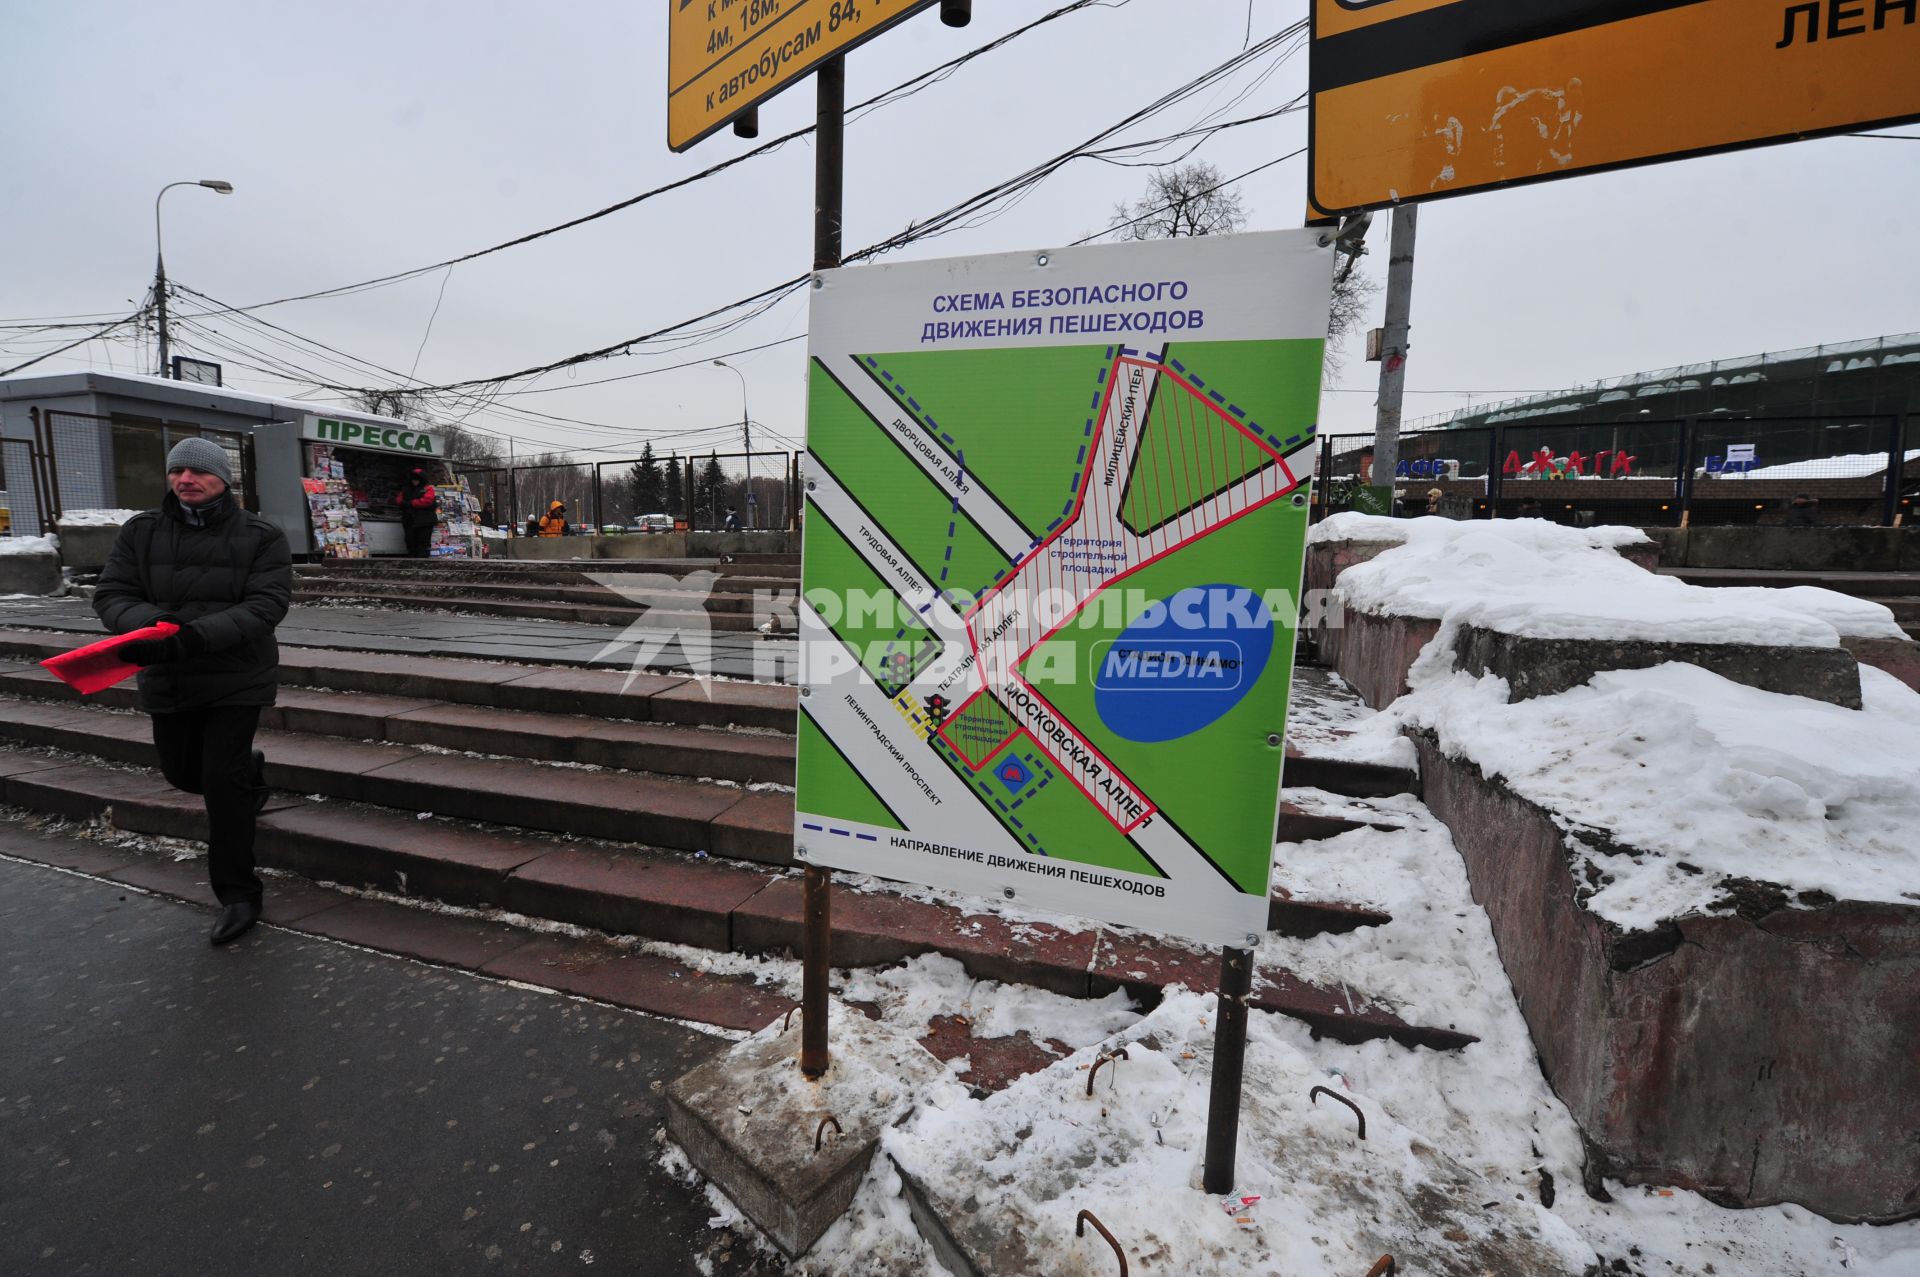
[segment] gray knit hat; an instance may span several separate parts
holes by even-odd
[[[166,463],[168,471],[180,468],[190,468],[215,475],[228,485],[232,482],[230,460],[227,451],[211,441],[198,437],[187,437],[175,444],[168,454]]]

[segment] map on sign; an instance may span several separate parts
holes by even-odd
[[[796,844],[810,861],[1238,947],[1265,929],[1331,265],[1312,231],[1184,240],[833,271],[821,276],[811,320]]]
[[[795,82],[828,58],[836,56],[928,6],[933,0],[668,0],[668,140],[671,151],[687,149],[744,112]]]

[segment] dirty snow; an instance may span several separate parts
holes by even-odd
[[[81,527],[119,527],[135,517],[142,511],[127,509],[92,508],[66,511],[60,515],[59,524]]]
[[[1843,633],[1890,636],[1899,630],[1887,609],[1809,587],[1786,591],[1700,587],[1647,571],[1607,549],[1645,541],[1645,534],[1630,528],[1570,528],[1539,519],[1456,521],[1433,517],[1397,521],[1342,513],[1315,526],[1314,540],[1387,541],[1397,529],[1400,544],[1342,572],[1335,591],[1348,607],[1364,612],[1439,619],[1528,637],[1835,647]]]
[[[0,556],[52,553],[58,553],[58,537],[53,535],[37,535],[35,536],[0,536]]]

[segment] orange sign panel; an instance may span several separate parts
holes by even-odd
[[[1920,0],[1312,0],[1310,206],[1320,216],[1822,134],[1888,125],[1920,116]]]
[[[839,54],[928,6],[934,0],[666,0],[669,7],[668,62],[668,144],[673,151],[685,150],[741,114],[806,75],[822,61]]]

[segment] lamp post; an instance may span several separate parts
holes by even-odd
[[[157,323],[157,336],[159,375],[164,378],[168,375],[168,338],[166,308],[166,281],[162,246],[160,209],[161,199],[167,191],[178,186],[201,186],[221,194],[230,194],[233,190],[231,183],[221,180],[176,181],[162,187],[155,200],[156,256],[156,271],[154,289]]]
[[[736,373],[741,383],[743,410],[742,428],[745,453],[747,524],[749,528],[757,527],[757,505],[752,488],[750,417],[748,412],[746,379],[740,370],[720,359],[713,359],[713,363]]]

